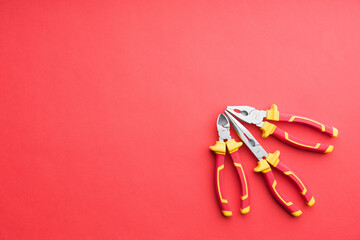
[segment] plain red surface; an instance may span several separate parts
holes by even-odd
[[[360,37],[360,1],[121,1],[94,0],[84,1],[0,1],[0,240],[37,239],[331,239],[360,239],[359,216],[359,143]],[[296,124],[278,124],[300,138],[336,145],[332,154],[317,154],[294,149],[271,137],[262,140],[260,130],[253,126],[246,125],[267,151],[281,150],[281,160],[298,173],[308,185],[317,200],[313,207],[307,207],[294,187],[281,174],[276,174],[281,190],[304,211],[300,218],[292,218],[271,197],[261,175],[252,172],[257,162],[245,146],[239,150],[250,184],[251,212],[244,216],[239,213],[239,185],[235,170],[228,155],[225,164],[225,187],[234,216],[226,220],[221,214],[215,198],[213,179],[215,155],[207,148],[217,140],[216,117],[228,105],[249,105],[262,109],[268,109],[275,102],[280,111],[304,115],[337,127],[340,135],[335,139]]]

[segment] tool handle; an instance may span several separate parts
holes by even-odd
[[[281,162],[278,162],[275,168],[277,169],[290,178],[295,185],[296,185],[302,196],[308,206],[310,206],[314,205],[315,201],[315,200],[311,192],[295,173],[287,166]]]
[[[270,170],[266,172],[263,172],[268,189],[269,189],[273,196],[282,207],[288,212],[292,215],[296,217],[301,215],[302,213],[292,202],[288,201],[285,197],[280,191],[278,187],[277,183],[271,170]]]
[[[269,120],[276,121],[280,121],[295,122],[304,124],[310,126],[323,132],[330,136],[337,137],[338,135],[338,130],[334,127],[329,126],[319,122],[306,117],[298,116],[293,114],[281,113],[278,110],[277,105],[273,104],[269,110],[266,110],[266,119]]]
[[[297,148],[309,151],[317,152],[322,153],[330,153],[333,149],[333,145],[324,144],[320,143],[315,143],[299,139],[289,134],[278,127],[277,126],[273,133],[274,136],[284,142],[288,144]]]
[[[228,217],[232,216],[232,213],[228,204],[228,201],[223,191],[223,175],[224,163],[225,155],[216,153],[215,166],[215,190],[217,199],[221,210],[224,216]]]
[[[234,165],[236,168],[238,175],[240,179],[241,187],[241,193],[240,210],[242,214],[245,214],[249,212],[250,210],[250,205],[248,188],[247,181],[244,169],[241,163],[240,157],[239,156],[238,151],[236,151],[230,154],[233,160]]]
[[[338,132],[337,128],[330,126],[327,125],[311,119],[306,117],[299,116],[291,114],[283,113],[279,113],[279,121],[283,121],[299,123],[307,125],[316,129],[328,135],[333,137],[337,137],[338,136]]]

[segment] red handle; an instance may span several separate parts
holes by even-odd
[[[244,214],[248,213],[250,210],[250,205],[248,188],[247,181],[244,169],[241,163],[238,151],[236,151],[230,154],[233,160],[234,166],[235,166],[239,176],[241,185],[241,201],[240,203],[241,213]]]
[[[276,127],[272,134],[279,139],[284,142],[290,145],[300,149],[316,152],[325,153],[330,153],[333,149],[333,145],[324,144],[318,143],[314,143],[302,140],[292,136],[278,127]]]
[[[270,109],[266,111],[266,118],[267,120],[280,121],[284,121],[301,123],[310,126],[323,132],[331,136],[336,137],[338,136],[338,130],[334,127],[329,126],[319,122],[306,117],[298,116],[292,114],[280,113],[278,110],[277,105],[273,104]]]
[[[215,166],[215,190],[217,199],[221,210],[224,216],[228,217],[232,216],[232,213],[228,204],[228,202],[223,191],[223,172],[225,155],[216,153]]]
[[[276,168],[284,174],[288,176],[297,187],[304,199],[308,206],[310,206],[314,205],[315,201],[315,200],[312,194],[302,181],[299,178],[291,169],[281,162],[278,162],[276,166]]]
[[[335,137],[339,136],[338,135],[338,130],[334,127],[332,127],[314,120],[304,117],[291,114],[283,113],[279,113],[279,121],[283,121],[301,123],[310,126],[323,132],[328,135]]]
[[[266,172],[263,172],[268,189],[269,189],[273,196],[282,207],[288,212],[294,216],[300,216],[302,213],[292,202],[288,201],[280,191],[278,187],[277,183],[271,170],[270,170]]]
[[[264,175],[266,183],[269,189],[273,196],[282,207],[288,212],[294,216],[300,216],[302,213],[292,202],[288,201],[280,191],[278,187],[270,166],[268,163],[268,160],[265,159],[258,162],[258,166],[253,170],[256,172],[262,172]],[[275,154],[269,154],[270,158],[274,158],[275,162],[276,163],[277,162],[277,158],[280,153],[278,152],[273,153]]]

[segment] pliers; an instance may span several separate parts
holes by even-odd
[[[256,109],[252,107],[248,106],[228,106],[226,110],[235,116],[242,121],[247,123],[254,124],[259,127],[262,131],[262,137],[266,138],[270,135],[274,135],[275,137],[288,144],[297,148],[314,152],[329,153],[333,151],[333,145],[329,145],[325,144],[308,142],[294,137],[268,121],[264,121],[264,119],[268,120],[277,121],[283,121],[301,123],[312,127],[321,131],[330,136],[334,137],[338,137],[338,130],[334,127],[329,126],[314,120],[304,117],[291,114],[281,113],[278,111],[277,107],[274,103],[270,109],[265,111]]]
[[[224,216],[228,217],[232,216],[231,210],[228,204],[228,201],[223,191],[223,184],[222,184],[224,164],[226,149],[227,148],[229,152],[237,171],[238,175],[240,179],[241,187],[241,196],[240,211],[243,215],[250,211],[250,204],[249,200],[248,187],[245,173],[239,157],[238,150],[242,145],[242,142],[237,142],[231,138],[230,133],[230,123],[227,117],[222,113],[218,116],[217,123],[217,127],[219,139],[214,146],[210,146],[210,150],[216,153],[215,166],[215,190],[217,199],[222,212]],[[223,141],[228,140],[225,142]]]
[[[273,196],[282,207],[288,212],[292,215],[296,217],[301,215],[302,213],[292,202],[288,201],[285,197],[280,191],[271,169],[270,165],[277,169],[290,178],[297,187],[308,206],[312,206],[315,202],[315,200],[312,194],[306,186],[294,172],[288,167],[283,163],[279,161],[280,152],[276,151],[273,153],[267,153],[264,149],[244,126],[231,115],[229,111],[225,111],[225,115],[226,114],[235,130],[241,139],[245,144],[248,147],[258,160],[258,166],[253,170],[256,172],[262,172],[265,178],[266,184]]]

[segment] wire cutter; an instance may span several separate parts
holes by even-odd
[[[248,147],[258,160],[258,166],[253,170],[256,172],[262,172],[265,178],[266,184],[273,196],[282,207],[288,212],[292,215],[296,217],[301,215],[302,213],[292,202],[288,201],[285,197],[280,191],[271,169],[270,165],[277,169],[290,178],[297,187],[308,206],[312,206],[315,202],[315,200],[312,194],[305,185],[295,173],[288,167],[283,163],[279,161],[280,152],[276,151],[273,153],[267,153],[257,141],[245,127],[238,121],[227,111],[225,113],[230,120],[231,124],[241,139],[245,144]]]
[[[214,146],[210,146],[211,151],[215,152],[216,156],[215,163],[215,190],[218,202],[222,212],[224,216],[229,217],[233,215],[228,204],[228,201],[223,191],[223,173],[225,156],[227,147],[229,152],[237,171],[238,175],[240,179],[241,187],[241,196],[240,211],[243,215],[250,211],[250,206],[248,190],[247,182],[245,173],[239,157],[238,150],[242,145],[242,142],[237,142],[231,138],[230,133],[230,123],[227,117],[222,113],[218,116],[217,123],[217,127],[219,139]],[[228,140],[225,143],[224,140]]]
[[[301,149],[315,152],[328,153],[332,152],[334,146],[325,144],[308,142],[297,138],[289,134],[273,124],[267,121],[264,121],[264,119],[268,120],[277,121],[283,121],[301,123],[312,127],[321,131],[330,136],[334,137],[338,137],[338,130],[335,128],[313,120],[306,117],[298,116],[292,114],[280,113],[277,108],[277,107],[274,103],[270,109],[265,111],[256,109],[252,107],[248,106],[228,106],[226,110],[235,116],[239,119],[247,123],[254,124],[259,127],[262,131],[262,137],[266,139],[269,135],[273,135],[280,140],[290,145]]]

